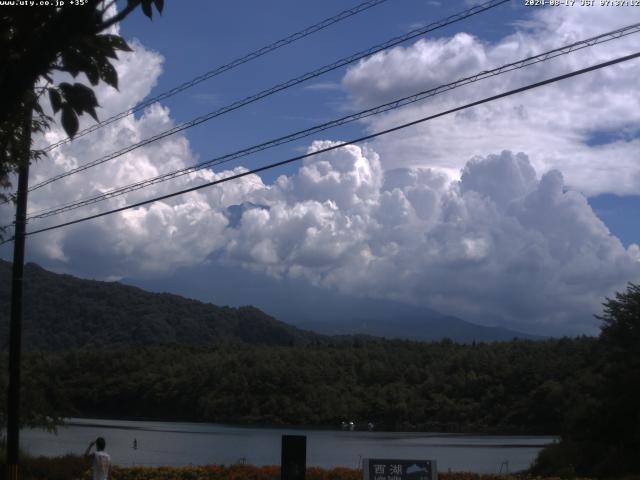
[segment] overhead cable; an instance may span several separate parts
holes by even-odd
[[[236,59],[226,64],[217,67],[192,79],[142,102],[131,108],[90,126],[80,131],[72,138],[71,137],[61,140],[46,147],[42,151],[47,152],[74,140],[139,111],[154,103],[168,98],[205,81],[253,60],[273,51],[290,44],[348,18],[387,1],[388,0],[368,0],[344,11],[270,44]]]
[[[387,129],[319,150],[263,166],[200,185],[149,199],[129,205],[47,227],[27,232],[28,236],[65,227],[139,207],[185,194],[275,168],[350,145],[360,143],[434,119],[483,104],[550,84],[640,57],[640,51],[588,67],[514,89],[432,115],[428,116]],[[13,238],[3,241],[0,245],[10,242]]]
[[[420,28],[414,30],[404,35],[393,38],[383,43],[362,51],[289,80],[216,110],[179,125],[122,149],[40,182],[30,187],[29,192],[59,180],[117,158],[136,149],[162,139],[179,132],[195,126],[289,88],[374,54],[385,50],[416,37],[437,29],[447,26],[510,1],[511,0],[491,0],[489,1]]]
[[[163,174],[104,192],[98,195],[68,203],[63,205],[34,212],[28,216],[28,220],[40,219],[63,213],[139,190],[156,184],[170,180],[210,167],[226,163],[239,158],[303,138],[322,131],[395,109],[427,99],[459,87],[539,63],[589,47],[640,32],[640,22],[632,25],[627,26],[564,46],[489,70],[483,71],[467,77],[424,91],[343,117],[256,145],[221,156],[187,167]]]

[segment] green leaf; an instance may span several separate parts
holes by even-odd
[[[85,70],[88,65],[87,56],[82,53],[77,47],[73,47],[66,50],[61,53],[62,67],[69,73],[75,78],[80,72]]]
[[[89,113],[97,122],[97,115],[94,108],[98,106],[98,103],[93,90],[85,85],[78,83],[71,85],[64,83],[59,86],[65,101],[65,105],[74,111],[76,115],[80,115],[85,112]]]
[[[61,109],[62,105],[62,99],[60,94],[58,90],[54,88],[49,88],[48,91],[51,104],[54,114],[56,113]]]
[[[123,38],[117,35],[108,34],[107,34],[97,36],[103,38],[108,42],[108,44],[112,47],[118,50],[131,52],[133,51],[126,42]]]
[[[79,124],[77,116],[72,107],[68,103],[64,103],[62,107],[61,121],[64,129],[68,136],[71,137],[75,136],[78,130]]]
[[[118,90],[118,75],[116,70],[111,63],[107,61],[100,67],[100,78],[108,84]]]
[[[164,0],[153,0],[154,3],[159,13],[162,13],[164,6]]]
[[[107,36],[103,35],[96,35],[96,37],[92,39],[92,43],[93,49],[96,53],[99,58],[105,57],[115,59],[117,59],[117,55],[111,41]]]
[[[100,73],[98,67],[93,64],[87,66],[87,68],[83,70],[85,74],[89,80],[92,86],[93,85],[97,85],[99,81],[100,77]]]
[[[91,107],[86,108],[86,112],[97,122],[99,121],[98,118],[97,114],[94,107],[93,106]]]
[[[93,90],[85,85],[79,83],[75,83],[72,87],[73,95],[84,100],[87,105],[98,106],[97,100],[93,91]]]
[[[66,98],[68,94],[72,91],[72,85],[68,83],[64,82],[58,85],[59,90],[62,94],[62,96]]]
[[[147,17],[151,19],[152,17],[152,0],[141,0],[141,4],[143,12]]]
[[[103,55],[106,57],[116,60],[119,58],[112,47],[104,47],[103,50]]]

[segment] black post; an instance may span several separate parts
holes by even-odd
[[[12,274],[12,285],[9,352],[9,370],[7,420],[7,464],[9,471],[9,480],[19,480],[19,432],[20,424],[19,419],[21,355],[22,306],[23,296],[23,279],[25,244],[26,217],[31,137],[31,109],[29,108],[23,127],[24,152],[18,171],[18,181]]]
[[[281,465],[281,480],[304,480],[306,472],[306,436],[294,435],[282,435]]]

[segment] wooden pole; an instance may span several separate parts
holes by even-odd
[[[9,479],[16,480],[20,477],[19,464],[20,393],[22,316],[23,312],[23,280],[25,245],[26,217],[31,139],[31,129],[32,111],[31,106],[28,102],[25,107],[27,111],[25,120],[23,124],[23,153],[18,172],[18,181],[12,274],[11,307],[9,349],[9,370],[7,420],[7,460]]]

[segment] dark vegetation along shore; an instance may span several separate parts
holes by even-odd
[[[358,336],[329,337],[304,331],[278,321],[252,307],[238,309],[211,306],[201,315],[203,304],[171,295],[154,294],[115,284],[85,281],[58,275],[31,266],[33,302],[28,303],[24,361],[22,421],[28,425],[52,426],[62,417],[73,416],[162,419],[229,423],[339,427],[341,421],[374,422],[378,429],[499,433],[560,434],[563,441],[544,450],[534,468],[535,473],[573,475],[640,473],[640,292],[635,285],[605,305],[601,337],[457,344],[449,340],[426,343]],[[9,298],[5,281],[0,286],[0,308],[5,309]],[[0,376],[6,376],[6,352],[0,356]],[[174,305],[192,305],[182,316]],[[71,286],[83,294],[72,297]],[[0,379],[0,390],[6,385],[6,378]],[[3,343],[7,332],[0,330]],[[114,314],[122,305],[122,314]]]
[[[399,430],[534,433],[540,434],[561,433],[563,423],[583,400],[594,375],[591,362],[596,346],[594,339],[522,341],[464,346],[445,341],[428,345],[403,341],[365,341],[357,339],[351,344],[320,346],[262,346],[238,344],[209,347],[167,346],[76,350],[43,354],[33,352],[25,357],[25,374],[30,391],[25,397],[49,404],[45,410],[62,416],[127,417],[251,424],[338,426],[344,419],[364,423],[372,421],[380,428]]]
[[[372,421],[380,428],[399,430],[534,433],[540,434],[561,433],[564,420],[585,397],[594,374],[591,363],[596,346],[594,339],[522,341],[464,346],[445,341],[431,344],[378,340],[326,346],[260,346],[240,344],[210,347],[168,346],[77,350],[44,354],[32,353],[25,356],[25,374],[30,390],[26,397],[49,404],[45,410],[62,416],[129,417],[229,423],[338,426],[344,419],[364,423]]]

